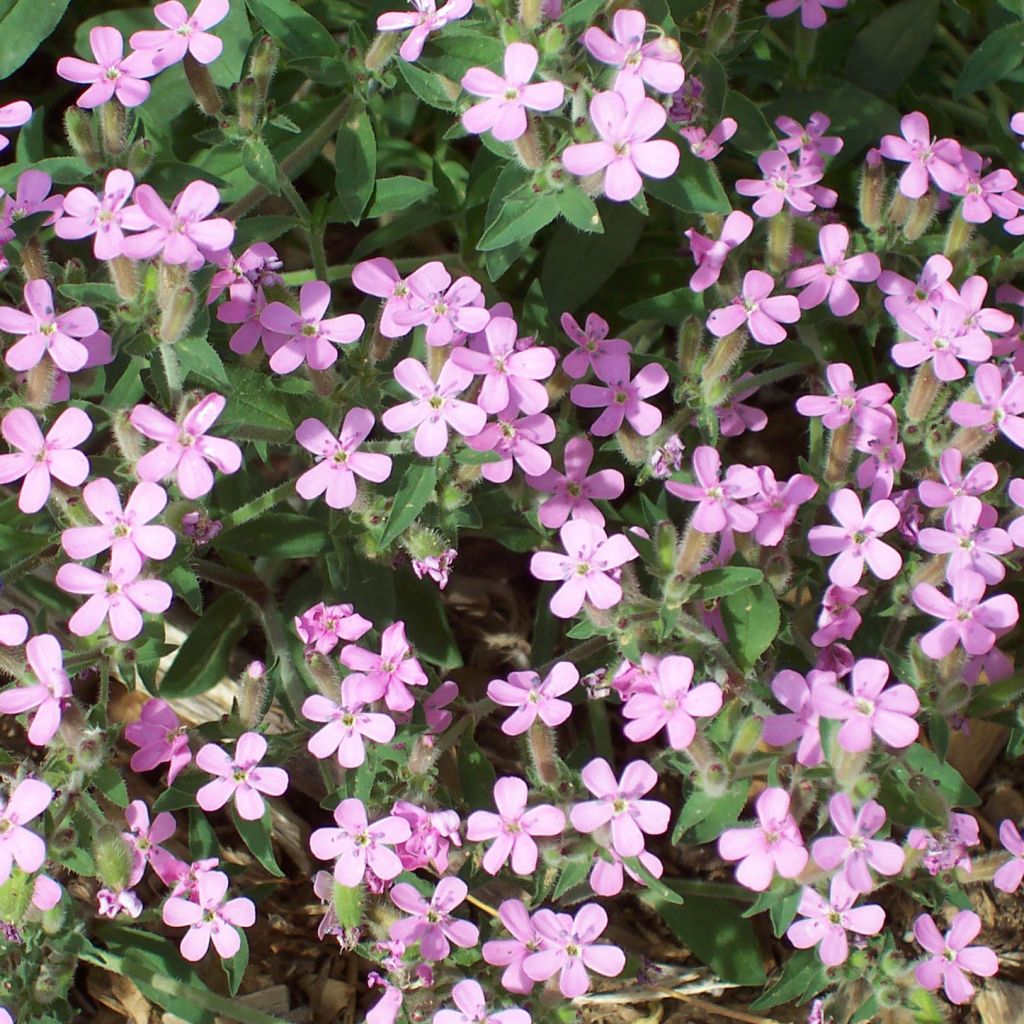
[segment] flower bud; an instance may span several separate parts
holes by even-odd
[[[395,51],[398,42],[396,32],[379,33],[367,51],[364,61],[364,65],[369,72],[376,72],[385,66]]]
[[[677,362],[685,374],[693,373],[701,350],[704,331],[703,325],[697,317],[692,316],[685,319],[680,326],[677,337]]]
[[[108,752],[105,740],[105,734],[102,730],[92,729],[85,729],[78,738],[74,753],[76,766],[87,775],[92,775],[106,763]]]
[[[175,292],[167,303],[163,305],[158,328],[158,336],[163,344],[172,344],[182,338],[186,333],[193,317],[196,305],[196,292],[190,287],[184,287]]]
[[[933,193],[929,192],[915,200],[903,228],[903,233],[906,239],[912,241],[917,240],[925,233],[935,214],[936,200]]]
[[[241,80],[235,88],[235,101],[239,128],[246,133],[253,132],[258,122],[260,114],[258,99],[258,92],[254,78],[250,76]]]
[[[139,139],[134,142],[129,150],[126,160],[126,167],[137,180],[144,177],[148,172],[155,158],[155,154],[152,142],[147,139]]]
[[[540,37],[539,48],[542,59],[556,56],[561,53],[565,45],[567,33],[563,24],[557,21],[546,29]]]
[[[860,178],[858,203],[860,220],[864,226],[870,230],[877,231],[883,226],[884,221],[882,209],[884,201],[886,182],[885,170],[881,162],[865,162]]]
[[[642,438],[628,423],[624,423],[616,433],[615,438],[623,457],[631,464],[639,467],[647,464],[649,456],[646,439]]]
[[[716,54],[727,46],[735,32],[738,16],[739,3],[729,0],[716,6],[708,22],[705,32],[707,50],[712,54]]]
[[[210,116],[215,116],[223,109],[223,99],[213,80],[208,67],[195,59],[191,53],[186,52],[183,63],[185,74],[198,105],[203,112]]]
[[[119,830],[114,825],[104,825],[96,833],[93,846],[93,856],[99,878],[107,888],[117,891],[127,888],[132,859],[130,848]]]
[[[131,302],[137,297],[139,289],[139,280],[136,263],[128,257],[118,256],[107,262],[111,278],[119,297],[126,302]]]
[[[20,924],[30,906],[34,882],[32,876],[15,865],[8,879],[0,888],[0,921],[6,922],[16,926]]]
[[[64,121],[65,131],[70,145],[75,154],[85,162],[90,169],[95,169],[101,166],[103,161],[98,149],[94,123],[92,117],[80,108],[71,105],[65,112]]]
[[[269,36],[265,35],[257,43],[250,61],[247,77],[251,77],[255,84],[257,92],[257,102],[258,108],[261,112],[266,103],[270,85],[278,66],[280,55],[280,50],[276,42]],[[387,34],[394,37],[394,33]]]
[[[102,146],[107,157],[119,157],[124,153],[126,142],[127,113],[125,108],[117,99],[111,99],[100,106],[100,125]]]
[[[755,717],[748,717],[738,728],[730,751],[729,760],[734,765],[741,764],[756,747],[761,737],[762,725],[761,720]]]
[[[40,914],[40,925],[45,934],[51,937],[61,934],[67,927],[67,909],[65,903],[62,901]]]
[[[64,264],[62,277],[65,284],[82,284],[86,283],[87,277],[84,265],[80,259],[73,257]]]
[[[541,0],[519,0],[518,14],[520,23],[528,30],[532,31],[537,28],[540,23],[541,17]]]
[[[676,548],[678,541],[678,533],[670,521],[665,520],[658,523],[655,528],[654,539],[654,545],[659,565],[665,573],[673,573],[676,559]]]
[[[307,657],[307,666],[318,687],[323,694],[332,700],[337,700],[341,690],[341,678],[331,659],[319,653],[315,652]]]

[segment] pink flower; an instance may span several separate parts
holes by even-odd
[[[738,122],[730,117],[725,117],[708,132],[702,127],[695,125],[686,126],[680,129],[680,135],[688,142],[691,152],[700,159],[707,161],[714,160],[721,152],[725,142],[729,141],[736,133],[738,129]]]
[[[888,312],[895,318],[901,311],[914,311],[929,306],[939,307],[946,300],[958,300],[958,293],[949,280],[953,272],[953,264],[943,254],[933,254],[924,264],[918,282],[914,282],[891,271],[882,271],[876,284],[888,296],[884,303]]]
[[[356,768],[366,760],[364,737],[378,743],[390,741],[394,736],[396,728],[394,720],[386,714],[364,712],[366,702],[358,698],[357,689],[361,677],[349,675],[342,683],[340,704],[320,694],[307,697],[302,706],[302,715],[309,720],[326,724],[309,738],[307,747],[314,756],[321,759],[331,757],[336,751],[339,764],[347,768]]]
[[[796,878],[807,864],[808,856],[798,827],[790,811],[790,796],[785,790],[777,787],[769,787],[762,792],[755,805],[760,824],[752,828],[727,829],[718,838],[718,853],[727,861],[740,861],[736,871],[737,882],[759,893],[767,889],[776,873],[785,878]]]
[[[125,812],[125,818],[130,830],[121,833],[131,850],[132,862],[127,886],[132,889],[142,878],[147,864],[151,865],[156,873],[165,884],[170,884],[175,870],[176,859],[159,844],[173,836],[176,830],[175,816],[168,812],[159,813],[151,826],[149,811],[143,800],[136,800],[131,802]]]
[[[357,676],[353,691],[359,699],[368,702],[383,698],[391,711],[406,711],[412,708],[415,702],[408,686],[420,687],[427,685],[428,679],[406,638],[404,621],[397,621],[387,627],[381,635],[380,655],[351,644],[344,646],[340,656],[341,664],[364,675]]]
[[[12,647],[23,645],[28,635],[28,622],[20,613],[0,613],[0,645]]]
[[[474,334],[484,329],[490,318],[490,313],[482,306],[483,296],[481,285],[470,276],[459,277],[453,284],[451,276],[440,261],[432,261],[420,267],[410,275],[406,282],[411,294],[407,308],[395,310],[392,317],[394,323],[407,329],[422,325],[426,327],[425,338],[428,345],[441,347],[451,344],[457,334]]]
[[[760,217],[770,218],[778,214],[787,203],[797,213],[810,213],[818,206],[834,206],[834,194],[826,189],[812,190],[823,175],[823,168],[814,164],[805,164],[795,169],[788,155],[777,149],[765,151],[757,160],[764,179],[741,179],[736,182],[736,191],[742,196],[759,197],[753,206],[754,213]]]
[[[404,998],[402,990],[397,986],[384,982],[384,993],[378,1001],[366,1014],[366,1024],[396,1024],[402,1009]]]
[[[512,871],[519,875],[530,875],[537,869],[538,849],[533,836],[552,836],[561,834],[565,825],[565,817],[562,811],[550,804],[540,804],[527,809],[528,787],[521,778],[505,777],[498,780],[494,787],[494,800],[499,814],[476,810],[467,819],[467,839],[474,842],[494,840],[481,861],[484,870],[493,875],[497,874],[511,856]]]
[[[404,337],[412,328],[395,322],[394,316],[397,311],[408,311],[410,307],[411,290],[405,279],[400,276],[393,262],[380,256],[356,264],[352,272],[352,285],[365,294],[385,299],[379,321],[379,328],[382,335],[388,338]]]
[[[314,831],[310,838],[310,849],[319,860],[335,860],[334,876],[338,883],[351,888],[361,885],[368,868],[379,878],[389,882],[403,871],[402,863],[390,846],[407,841],[411,835],[411,828],[406,820],[393,816],[387,816],[369,824],[366,808],[361,799],[349,798],[341,801],[335,809],[334,818],[339,828],[321,828]]]
[[[46,844],[40,836],[24,826],[45,812],[53,797],[53,791],[49,785],[37,779],[25,778],[12,788],[7,803],[0,800],[0,886],[10,878],[14,863],[25,873],[33,873],[41,867],[46,857]]]
[[[830,583],[822,600],[822,609],[817,622],[818,628],[811,638],[812,643],[819,647],[826,647],[839,639],[851,640],[860,626],[863,619],[854,606],[856,601],[868,593],[866,589],[859,587],[841,587]]]
[[[52,476],[69,487],[78,487],[89,475],[89,461],[77,448],[92,432],[92,423],[86,413],[71,406],[57,418],[44,438],[33,416],[27,409],[17,408],[7,413],[0,424],[0,432],[9,445],[19,452],[0,456],[0,483],[8,483],[24,477],[17,506],[23,513],[34,514],[44,506],[49,496]]]
[[[54,230],[58,237],[71,240],[94,236],[93,252],[97,259],[110,260],[122,255],[124,237],[123,230],[140,231],[152,226],[150,220],[137,205],[128,205],[135,183],[133,176],[126,170],[115,169],[108,172],[101,197],[84,186],[70,189],[63,202],[63,216],[55,223]]]
[[[785,532],[793,522],[800,506],[814,497],[818,490],[818,484],[807,474],[795,474],[782,486],[776,480],[773,472],[769,466],[759,466],[755,471],[758,477],[759,491],[749,502],[747,507],[759,517],[754,532],[754,541],[766,547],[773,547],[781,543]]]
[[[1011,595],[1003,594],[982,601],[987,584],[982,576],[970,570],[962,570],[950,577],[952,588],[952,598],[945,596],[931,584],[923,583],[916,585],[911,594],[912,601],[920,610],[944,621],[919,638],[919,643],[925,654],[934,659],[941,658],[952,652],[959,642],[969,655],[985,654],[994,646],[997,634],[1014,626],[1018,620],[1019,613],[1016,601]]]
[[[444,960],[449,954],[452,942],[461,948],[475,947],[479,937],[479,929],[470,922],[453,918],[450,913],[468,896],[468,887],[461,879],[449,876],[440,880],[429,902],[410,884],[400,883],[391,889],[390,896],[395,905],[411,916],[394,922],[390,928],[390,937],[408,945],[419,941],[421,958],[426,961]]]
[[[900,177],[899,187],[904,196],[911,199],[919,198],[927,192],[930,176],[941,190],[955,193],[962,183],[964,174],[960,167],[962,152],[960,145],[953,139],[936,140],[931,135],[928,119],[919,111],[902,116],[900,123],[902,138],[892,135],[883,136],[879,148],[884,157],[909,164]]]
[[[50,175],[38,170],[31,169],[23,172],[18,176],[15,196],[9,194],[4,197],[2,222],[0,222],[0,240],[5,242],[15,239],[13,225],[25,218],[41,212],[46,212],[52,214],[43,223],[47,226],[55,224],[63,210],[64,197],[60,195],[48,196],[53,183]]]
[[[914,973],[919,985],[933,991],[942,986],[948,999],[956,1005],[967,1003],[973,997],[975,989],[964,972],[986,977],[995,975],[998,970],[998,959],[989,947],[968,945],[981,931],[981,920],[973,911],[963,910],[958,912],[948,932],[942,937],[932,918],[926,914],[919,915],[914,924],[914,934],[917,941],[931,956],[916,967]]]
[[[455,397],[467,389],[473,381],[472,373],[459,367],[449,359],[443,366],[436,383],[430,376],[423,364],[412,358],[405,358],[393,370],[396,379],[415,399],[393,407],[382,413],[382,424],[396,434],[416,428],[414,447],[421,456],[431,458],[444,451],[448,443],[448,426],[465,437],[481,433],[488,415],[480,407]]]
[[[440,875],[448,871],[450,846],[462,847],[459,832],[461,822],[457,813],[452,810],[428,811],[408,801],[399,800],[392,806],[392,813],[408,822],[412,830],[412,836],[405,842],[398,845],[397,852],[404,867],[411,871],[428,866]]]
[[[749,468],[736,465],[729,467],[723,480],[720,475],[721,460],[718,450],[704,444],[694,451],[692,462],[697,483],[691,484],[669,481],[664,485],[670,493],[686,501],[698,501],[698,506],[693,518],[694,529],[704,533],[718,533],[727,528],[746,534],[754,529],[758,520],[756,513],[737,503],[737,499],[747,498],[757,493],[759,486],[758,476]]]
[[[224,19],[229,14],[229,0],[201,0],[191,16],[179,0],[167,0],[155,6],[153,13],[158,21],[167,28],[160,30],[145,30],[132,33],[130,44],[140,51],[156,51],[151,58],[156,69],[163,69],[181,61],[188,52],[199,64],[208,65],[220,56],[223,46],[221,39],[205,31]]]
[[[121,642],[133,639],[141,632],[143,625],[142,611],[159,614],[167,610],[173,598],[173,592],[168,584],[159,579],[137,579],[137,573],[120,566],[101,573],[80,565],[68,563],[56,570],[55,581],[60,588],[70,593],[89,596],[89,600],[72,615],[68,623],[69,630],[77,636],[88,636],[96,632],[109,616],[111,634]]]
[[[949,554],[946,568],[947,578],[951,580],[965,569],[979,574],[990,585],[1001,582],[1007,571],[995,555],[1005,555],[1013,550],[1013,542],[1006,530],[994,527],[983,528],[980,521],[987,519],[986,510],[992,511],[976,497],[965,495],[953,499],[945,513],[943,529],[929,527],[921,530],[918,539],[919,547],[933,554]]]
[[[234,225],[227,219],[209,217],[221,201],[217,189],[206,181],[195,180],[175,197],[169,209],[151,185],[139,185],[133,194],[137,205],[153,224],[143,232],[125,238],[122,247],[124,255],[136,259],[145,259],[160,254],[164,262],[174,265],[186,264],[191,271],[198,270],[207,259],[207,254],[228,249],[234,238]]]
[[[336,439],[322,422],[312,418],[304,420],[296,430],[296,440],[305,448],[319,457],[315,466],[301,475],[296,482],[296,492],[307,501],[326,493],[326,502],[333,509],[347,508],[354,502],[357,492],[355,475],[376,483],[384,481],[391,475],[392,459],[384,454],[360,452],[356,450],[372,430],[375,418],[368,409],[354,408],[347,412],[340,434]]]
[[[608,919],[605,910],[596,904],[586,904],[577,911],[575,917],[545,909],[540,910],[532,917],[537,933],[547,946],[529,955],[523,962],[523,972],[532,980],[540,982],[558,974],[560,991],[567,998],[575,998],[590,989],[588,969],[609,978],[620,975],[625,966],[625,956],[618,946],[594,942],[607,927]]]
[[[815,308],[827,299],[832,313],[838,317],[850,315],[859,307],[860,298],[849,282],[871,282],[876,280],[881,272],[880,259],[873,253],[865,253],[847,258],[846,253],[850,241],[848,229],[840,223],[823,226],[819,233],[819,246],[824,261],[791,272],[786,279],[786,288],[804,288],[799,297],[800,308],[804,310]]]
[[[804,919],[791,924],[785,934],[794,947],[802,950],[818,945],[818,956],[827,967],[835,967],[845,962],[849,954],[847,931],[867,936],[878,934],[885,922],[885,912],[880,906],[872,904],[854,908],[859,892],[850,887],[843,875],[836,875],[831,881],[830,896],[827,902],[815,889],[803,887],[797,913]]]
[[[774,0],[766,6],[765,13],[772,18],[782,18],[794,13],[798,8],[801,12],[801,23],[804,28],[810,30],[819,29],[825,25],[827,17],[824,9],[842,9],[846,7],[848,0]]]
[[[585,520],[576,519],[564,524],[558,533],[567,555],[550,552],[537,552],[531,557],[530,569],[535,578],[563,582],[551,599],[550,607],[553,614],[560,618],[569,618],[578,612],[586,598],[598,609],[608,609],[619,603],[623,595],[622,588],[613,571],[640,555],[624,535],[607,536],[603,529]]]
[[[1014,372],[1005,386],[999,367],[986,362],[975,369],[974,384],[981,404],[962,400],[954,402],[949,410],[949,417],[958,425],[970,427],[980,427],[987,432],[999,431],[1019,448],[1024,446],[1024,374]]]
[[[110,919],[114,919],[123,914],[133,919],[139,918],[144,908],[142,901],[134,891],[129,889],[113,890],[106,888],[101,888],[96,892],[97,912],[100,916]]]
[[[506,735],[515,736],[527,731],[539,717],[544,724],[553,728],[567,720],[573,707],[568,701],[557,699],[572,690],[579,681],[579,672],[571,662],[560,662],[554,665],[543,681],[537,673],[532,671],[511,672],[506,680],[493,680],[488,684],[487,696],[497,704],[517,709],[502,724],[502,730]]]
[[[598,437],[610,436],[620,429],[625,419],[640,436],[650,436],[661,426],[662,414],[658,408],[644,400],[664,390],[669,384],[668,372],[659,363],[649,363],[638,370],[633,379],[629,380],[629,366],[627,362],[610,361],[600,364],[599,376],[605,385],[577,384],[571,389],[570,398],[573,404],[585,408],[603,408],[604,410],[591,427],[590,432]]]
[[[166,492],[156,484],[144,482],[137,485],[123,510],[116,487],[109,479],[101,478],[92,481],[83,488],[82,496],[86,505],[100,525],[67,528],[62,532],[61,543],[67,555],[76,560],[87,559],[109,548],[111,552],[111,571],[123,570],[125,576],[138,576],[145,558],[160,560],[168,558],[175,547],[175,535],[167,526],[146,525],[163,511],[167,501]]]
[[[168,785],[173,784],[174,779],[191,761],[187,726],[182,725],[174,711],[166,701],[150,698],[142,707],[139,720],[126,726],[124,736],[131,743],[139,748],[132,756],[129,767],[136,772],[149,771],[161,764],[168,763]]]
[[[830,566],[829,577],[835,584],[845,587],[855,587],[863,574],[865,562],[875,577],[884,580],[892,579],[902,567],[902,558],[895,549],[881,540],[880,536],[896,527],[901,516],[896,505],[888,499],[877,501],[864,514],[859,496],[850,488],[843,488],[832,495],[829,501],[830,510],[840,526],[815,526],[808,533],[810,547],[815,554],[825,556],[838,555]]]
[[[314,370],[323,370],[333,365],[338,357],[337,345],[352,343],[359,338],[365,327],[364,319],[357,314],[345,314],[336,318],[323,319],[331,300],[330,285],[320,281],[311,281],[301,286],[299,299],[300,313],[296,312],[282,302],[270,302],[261,314],[260,321],[264,328],[282,337],[285,342],[276,349],[270,359],[270,368],[276,373],[290,373],[305,362]]]
[[[206,871],[200,874],[196,883],[195,902],[172,895],[163,906],[163,922],[172,927],[188,927],[188,931],[181,941],[180,950],[183,957],[191,962],[201,960],[208,950],[211,940],[219,956],[225,959],[233,957],[239,950],[241,941],[238,929],[252,926],[255,921],[255,906],[251,899],[243,897],[225,900],[229,882],[227,875],[219,871]]]
[[[440,590],[444,590],[448,583],[454,561],[458,554],[457,549],[452,548],[435,555],[429,555],[422,558],[413,558],[410,563],[414,573],[419,580],[428,577],[435,582]]]
[[[515,462],[527,475],[537,475],[545,473],[551,468],[551,456],[542,446],[554,440],[556,433],[554,421],[546,413],[514,418],[515,414],[507,411],[498,417],[496,422],[487,423],[479,434],[466,439],[467,446],[475,451],[492,452],[500,456],[500,460],[485,463],[481,468],[481,477],[493,483],[504,483],[511,478]]]
[[[209,743],[200,748],[196,756],[197,768],[218,777],[200,788],[195,796],[200,807],[206,811],[217,811],[232,798],[239,816],[246,821],[258,820],[263,816],[265,803],[260,793],[275,796],[283,794],[288,786],[288,773],[280,767],[258,767],[267,751],[267,740],[257,732],[245,732],[236,742],[233,757],[216,744]]]
[[[400,47],[399,54],[404,61],[413,62],[418,59],[429,34],[439,30],[452,21],[465,17],[472,10],[473,0],[450,0],[437,10],[435,0],[408,0],[416,10],[408,13],[390,12],[379,15],[376,25],[378,32],[391,32],[412,29]]]
[[[885,810],[877,801],[867,800],[855,816],[851,800],[844,792],[833,796],[829,802],[830,818],[839,835],[815,840],[810,853],[819,867],[831,873],[842,865],[844,881],[854,893],[869,893],[874,886],[869,867],[885,876],[896,876],[903,868],[905,856],[898,843],[870,838],[884,825],[886,818]]]
[[[307,656],[314,651],[320,654],[330,654],[341,640],[352,642],[357,640],[372,628],[372,623],[357,613],[351,604],[329,605],[319,602],[294,619],[296,632],[306,645]]]
[[[5,129],[19,127],[25,124],[32,117],[32,106],[24,100],[19,100],[0,106],[0,128]],[[0,151],[6,149],[9,144],[8,138],[0,133]]]
[[[979,496],[986,493],[995,487],[998,481],[998,474],[993,464],[989,462],[976,463],[966,475],[961,476],[963,455],[959,450],[951,447],[946,449],[939,458],[939,466],[942,482],[931,480],[924,480],[918,486],[918,492],[921,502],[932,508],[945,508],[957,497],[964,495]]]
[[[482,956],[488,964],[505,967],[501,980],[503,987],[508,991],[518,994],[528,994],[536,983],[524,972],[523,965],[528,956],[547,946],[547,941],[539,935],[528,911],[521,901],[510,899],[502,902],[497,911],[501,922],[512,936],[513,940],[491,940],[482,945]]]
[[[1017,179],[1006,169],[998,169],[982,176],[985,162],[978,153],[963,149],[960,168],[964,175],[959,187],[950,191],[965,197],[961,208],[964,220],[970,223],[987,223],[994,214],[1003,219],[1012,219],[1017,213],[1019,204],[1013,202],[1010,194],[1017,184]]]
[[[28,281],[24,288],[24,298],[29,314],[9,307],[0,307],[0,330],[23,337],[6,351],[5,361],[15,371],[26,371],[35,366],[47,355],[60,370],[71,373],[82,369],[88,360],[89,352],[82,340],[96,333],[100,327],[95,313],[90,307],[78,307],[61,314],[55,314],[51,285],[42,279]]]
[[[228,439],[205,436],[226,406],[226,398],[215,393],[204,396],[185,416],[180,425],[151,406],[136,405],[129,417],[132,426],[144,436],[159,442],[158,446],[140,459],[136,466],[136,473],[142,481],[158,482],[175,473],[180,492],[187,498],[195,499],[209,493],[213,486],[214,478],[208,462],[223,473],[232,474],[241,467],[242,453],[238,445]]]
[[[695,717],[711,717],[719,711],[722,705],[722,690],[716,683],[705,682],[690,690],[695,666],[689,657],[672,655],[662,659],[658,666],[652,692],[635,692],[631,694],[623,710],[624,717],[630,719],[623,732],[630,741],[641,742],[649,739],[662,729],[666,729],[669,746],[676,750],[687,749],[696,734]]]
[[[1009,481],[1007,488],[1007,495],[1018,508],[1024,508],[1024,479],[1016,478]],[[1009,524],[1007,532],[1016,547],[1024,547],[1024,516],[1018,516]],[[992,466],[986,463],[982,465]],[[992,469],[994,474],[994,466]]]
[[[79,108],[90,109],[105,103],[114,97],[125,107],[137,107],[146,100],[150,92],[150,84],[142,79],[152,77],[159,70],[147,54],[134,52],[124,57],[123,37],[117,29],[107,26],[98,26],[91,29],[89,35],[90,46],[97,63],[92,63],[73,57],[61,57],[57,63],[57,74],[68,81],[90,85],[76,101]]]
[[[602,470],[587,476],[594,454],[593,446],[586,438],[574,437],[566,445],[564,453],[565,475],[551,469],[539,476],[526,476],[529,486],[540,491],[552,491],[553,495],[540,506],[537,517],[547,529],[559,529],[569,518],[586,520],[603,528],[605,521],[604,516],[591,499],[614,499],[624,492],[624,478],[620,471],[612,469]]]
[[[598,27],[590,27],[583,35],[582,42],[588,51],[600,61],[619,69],[613,87],[618,91],[638,78],[656,91],[671,94],[682,87],[685,77],[679,45],[673,40],[660,34],[649,42],[644,44],[647,23],[644,14],[636,10],[616,10],[612,22],[613,39]]]
[[[823,163],[823,157],[836,155],[843,147],[843,139],[837,136],[826,136],[825,133],[831,125],[830,117],[820,112],[815,112],[810,115],[806,127],[788,116],[780,116],[775,119],[775,126],[787,136],[778,142],[778,148],[783,152],[789,154],[799,151],[800,164],[811,162]]]
[[[793,670],[785,669],[776,674],[771,684],[774,697],[792,713],[769,716],[763,722],[762,736],[765,742],[773,746],[786,746],[799,740],[796,756],[797,762],[808,767],[814,767],[821,763],[824,757],[821,745],[820,720],[815,701],[815,693],[824,683],[835,683],[835,674],[811,669],[806,678]]]
[[[922,306],[913,311],[905,310],[897,314],[897,323],[901,331],[912,339],[894,344],[891,357],[897,366],[914,367],[931,360],[935,375],[942,381],[959,380],[967,374],[960,360],[983,362],[991,357],[992,349],[991,340],[981,331],[964,329],[968,311],[958,302],[946,299],[938,308]]]
[[[562,154],[563,166],[571,173],[578,176],[587,176],[604,171],[603,188],[605,195],[613,201],[629,201],[642,190],[641,174],[660,179],[668,178],[675,173],[679,163],[679,150],[671,141],[651,138],[664,126],[667,116],[664,108],[655,101],[634,92],[629,99],[617,92],[600,92],[590,101],[590,118],[602,141],[569,145]]]
[[[519,1008],[511,1008],[495,1012],[489,1012],[481,986],[475,981],[466,979],[454,985],[452,992],[452,998],[459,1010],[443,1009],[436,1011],[433,1017],[433,1024],[530,1024],[531,1020],[530,1014],[526,1010]]]
[[[700,293],[719,281],[721,271],[731,250],[746,240],[753,230],[753,220],[743,211],[732,211],[723,223],[718,240],[714,241],[700,234],[693,227],[684,232],[688,239],[697,269],[690,279],[689,286],[692,291]]]
[[[486,97],[485,101],[469,108],[462,116],[462,123],[467,132],[476,135],[490,130],[498,141],[507,142],[517,139],[526,132],[528,123],[526,109],[547,112],[561,107],[564,101],[564,87],[560,82],[544,81],[529,85],[537,66],[538,56],[536,49],[527,43],[515,42],[507,46],[504,56],[504,78],[483,67],[473,67],[466,72],[461,81],[462,89],[476,96]]]
[[[587,789],[598,799],[577,804],[572,807],[570,816],[573,827],[579,832],[590,833],[609,826],[613,852],[623,857],[636,857],[644,848],[644,834],[661,835],[668,829],[671,808],[659,801],[639,799],[658,784],[658,775],[649,765],[641,761],[630,762],[623,771],[620,783],[616,781],[610,765],[602,758],[595,758],[582,769],[581,778]]]
[[[916,740],[920,730],[913,717],[920,708],[920,701],[912,687],[902,683],[885,689],[890,673],[889,665],[880,659],[862,658],[855,663],[851,675],[851,693],[832,683],[826,683],[815,690],[815,705],[821,717],[844,721],[836,737],[841,748],[852,753],[860,753],[870,748],[873,734],[893,748],[905,748]]]
[[[595,313],[588,314],[584,331],[570,313],[563,313],[560,322],[563,331],[579,347],[564,358],[562,367],[566,374],[577,380],[585,376],[589,368],[604,379],[603,372],[614,376],[623,371],[601,370],[610,361],[625,362],[628,371],[629,357],[632,347],[628,341],[608,338],[609,324]]]
[[[775,285],[774,279],[764,271],[750,270],[745,275],[741,294],[735,297],[729,305],[715,310],[707,318],[707,328],[716,337],[724,337],[739,329],[746,324],[754,340],[765,345],[774,346],[785,340],[788,334],[781,323],[794,323],[800,319],[800,304],[795,296],[780,296],[770,297]]]
[[[796,403],[796,409],[802,415],[812,417],[821,416],[824,427],[834,430],[853,420],[857,421],[864,409],[876,409],[885,405],[892,397],[892,389],[885,383],[873,384],[857,390],[852,370],[847,363],[832,363],[826,367],[826,376],[833,394],[829,396],[806,395],[799,398]]]
[[[993,877],[993,885],[1002,892],[1011,893],[1016,892],[1024,878],[1024,841],[1012,820],[1006,819],[1001,822],[999,829],[999,838],[1003,846],[1011,855],[1011,859],[999,867]]]

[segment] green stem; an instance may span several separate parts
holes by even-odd
[[[294,480],[289,480],[269,490],[234,510],[222,519],[222,529],[227,530],[248,522],[279,504],[295,493]]]

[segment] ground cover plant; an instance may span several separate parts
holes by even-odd
[[[779,0],[467,0],[355,3],[344,0],[173,0],[151,5],[0,0],[0,352],[0,1022],[284,1020],[527,1024],[606,1020],[1011,1021],[1021,979],[1023,674],[1016,663],[1024,524],[1024,356],[1021,279],[1024,10],[1018,2]]]

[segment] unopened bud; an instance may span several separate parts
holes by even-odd
[[[395,32],[379,33],[367,51],[364,61],[365,68],[371,72],[376,72],[386,65],[397,47],[397,36]]]
[[[541,17],[541,0],[519,0],[518,14],[520,23],[528,30],[532,31],[537,28],[540,23]]]
[[[341,689],[341,679],[331,660],[320,653],[314,653],[307,658],[308,668],[318,687],[324,695],[333,700],[337,699]]]
[[[654,536],[654,546],[659,564],[665,573],[673,573],[676,559],[676,548],[678,541],[678,533],[670,521],[664,520],[656,524]]]
[[[884,224],[883,209],[886,185],[886,178],[883,165],[880,161],[876,163],[866,163],[861,173],[858,202],[860,219],[863,225],[870,230],[878,231]]]
[[[542,58],[557,56],[564,48],[567,36],[567,32],[562,22],[555,22],[544,31],[540,38],[539,47]]]
[[[138,180],[146,175],[152,165],[156,155],[154,150],[153,143],[148,139],[142,138],[135,141],[130,148],[125,162],[127,170]]]
[[[907,240],[914,241],[921,237],[927,230],[935,214],[936,200],[933,193],[929,192],[915,201],[903,229],[903,234]]]
[[[184,336],[191,322],[196,307],[196,292],[190,287],[185,287],[174,293],[169,302],[164,305],[160,317],[158,333],[161,342],[165,344],[172,344]]]
[[[738,17],[738,11],[739,3],[730,1],[716,6],[705,31],[706,39],[706,48],[712,54],[716,54],[727,45],[734,35]]]
[[[258,725],[262,717],[263,695],[268,682],[264,663],[260,661],[254,661],[249,664],[239,680],[239,718],[246,727],[251,729]]]
[[[934,371],[931,359],[920,365],[916,373],[906,404],[906,416],[913,424],[925,419],[937,399],[942,385]]]
[[[100,122],[102,146],[108,157],[118,157],[124,152],[126,145],[126,136],[127,114],[124,106],[117,99],[111,99],[100,106]]]
[[[276,42],[269,36],[264,35],[258,42],[251,58],[248,70],[248,77],[252,78],[256,86],[258,108],[261,114],[266,104],[271,82],[277,70],[280,57],[280,50]],[[395,33],[389,33],[393,38]]]
[[[631,464],[637,466],[643,466],[647,464],[649,455],[646,442],[628,423],[624,423],[616,433],[616,440],[623,457]]]
[[[675,571],[678,576],[687,579],[695,574],[704,559],[710,543],[712,535],[696,529],[691,522],[687,529],[676,556]]]
[[[208,67],[195,59],[190,52],[186,52],[183,63],[186,77],[199,107],[206,115],[215,116],[223,109],[223,99],[213,80]]]
[[[731,367],[736,363],[746,347],[747,335],[745,330],[741,329],[733,332],[717,340],[702,370],[702,396],[706,404],[713,406],[715,397]]]
[[[34,881],[32,876],[24,871],[19,867],[15,866],[6,882],[0,888],[0,920],[16,926],[20,924],[31,904]]]
[[[529,118],[527,130],[515,140],[514,145],[519,162],[526,170],[533,171],[540,169],[543,165],[543,153],[539,138],[535,119]]]
[[[736,733],[730,753],[730,762],[734,765],[741,764],[755,748],[760,740],[762,728],[760,719],[753,717],[749,717],[741,724]]]
[[[235,99],[239,128],[248,133],[253,131],[258,123],[260,112],[257,89],[255,79],[250,76],[239,82],[235,90]]]
[[[85,268],[83,262],[76,257],[73,257],[64,264],[62,276],[64,284],[70,284],[74,285],[86,283],[87,278]]]
[[[687,317],[680,326],[677,337],[677,362],[685,374],[693,373],[701,350],[704,330],[701,321],[695,317]]]
[[[769,220],[766,260],[769,271],[774,274],[780,274],[789,266],[793,232],[793,220],[788,211],[784,210]]]
[[[65,131],[70,145],[75,154],[85,162],[90,169],[95,169],[102,165],[102,158],[99,152],[93,119],[90,115],[76,106],[70,106],[65,112],[64,121]]]
[[[95,836],[93,854],[98,876],[106,888],[117,891],[127,888],[132,858],[129,846],[119,830],[114,825],[105,825],[100,828]]]
[[[950,221],[942,254],[951,260],[955,260],[966,248],[973,232],[973,225],[965,220],[963,214],[963,202],[957,207]]]
[[[123,301],[130,302],[137,297],[139,289],[139,278],[137,270],[137,264],[129,258],[122,255],[115,257],[107,262],[110,275],[119,296]]]

